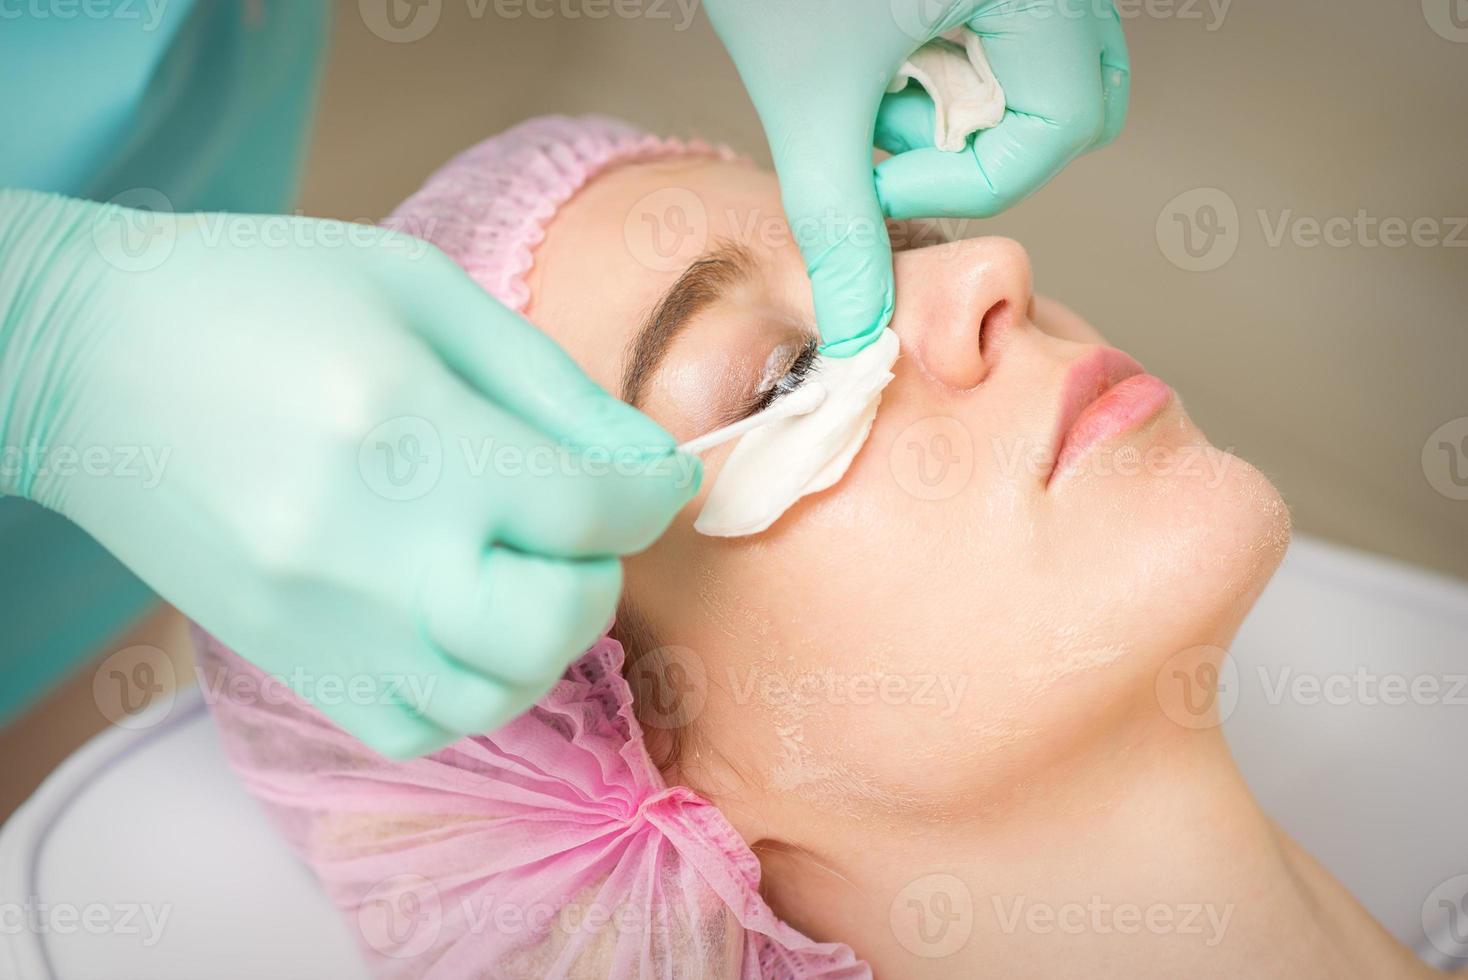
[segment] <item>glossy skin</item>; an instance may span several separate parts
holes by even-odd
[[[1013,240],[986,238],[897,253],[898,305],[893,324],[904,347],[867,444],[837,487],[800,502],[765,535],[714,541],[692,531],[700,496],[652,549],[629,562],[627,595],[659,642],[695,650],[714,688],[691,732],[740,733],[741,757],[797,796],[824,796],[835,782],[941,809],[969,797],[979,775],[1033,769],[1065,751],[1071,733],[1095,726],[1166,656],[1193,645],[1224,643],[1277,561],[1287,535],[1287,514],[1270,485],[1252,467],[1209,446],[1175,399],[1143,426],[1104,444],[1052,483],[1042,458],[1051,446],[1068,368],[1105,342],[1092,327],[1058,303],[1033,297],[1028,257]],[[557,217],[537,257],[530,315],[609,390],[618,391],[623,351],[646,309],[677,274],[646,269],[624,242],[625,217],[650,190],[665,185],[690,189],[709,205],[711,241],[737,237],[750,216],[779,215],[774,180],[740,163],[685,163],[628,167],[595,182]],[[799,342],[811,330],[810,298],[795,247],[753,242],[761,274],[695,321],[678,339],[640,405],[680,441],[705,431],[740,404],[773,349]],[[782,711],[755,703],[751,713],[728,697],[727,672],[758,670],[751,658],[780,673],[921,673],[974,679],[953,718],[909,706],[813,706],[800,714],[804,733],[800,758],[791,760],[776,733]],[[917,757],[950,749],[956,727],[978,768],[914,766]],[[1160,454],[1159,463],[1133,476],[1112,472],[1119,446]],[[938,471],[938,452],[961,457],[930,501],[914,496]],[[730,446],[707,455],[705,489],[713,484]],[[878,735],[852,746],[853,730]]]
[[[1110,406],[1075,396],[1078,364],[1126,375],[1093,327],[1057,302],[1034,296],[1026,252],[1010,239],[986,238],[898,252],[894,327],[904,346],[868,441],[841,483],[799,503],[762,536],[715,540],[693,532],[700,495],[651,549],[628,560],[623,620],[644,728],[668,775],[714,800],[762,860],[765,893],[779,914],[814,938],[848,942],[884,977],[1059,976],[1084,960],[1101,976],[1404,976],[1420,967],[1256,807],[1214,723],[1184,725],[1158,685],[1184,667],[1207,688],[1208,674],[1284,553],[1289,516],[1274,488],[1250,465],[1209,445],[1175,397],[1160,398],[1152,380]],[[724,422],[748,397],[774,351],[779,365],[813,335],[811,296],[797,247],[778,233],[783,217],[774,178],[742,163],[690,161],[626,166],[596,179],[558,213],[536,255],[529,315],[607,389],[619,392],[629,343],[686,262],[733,239],[749,247],[757,272],[689,323],[645,389],[639,405],[681,441]],[[994,902],[1084,903],[1095,896],[1142,905],[1205,903],[1228,922],[1217,945],[1191,935],[1039,932],[1003,926]],[[897,922],[932,873],[964,882],[974,906],[972,934],[956,952],[927,956]],[[706,217],[670,256],[648,242],[672,193]],[[1088,450],[1051,475],[1062,415]],[[728,446],[708,453],[703,494],[717,480]]]

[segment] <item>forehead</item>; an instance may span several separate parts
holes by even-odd
[[[672,161],[626,164],[598,176],[562,207],[548,225],[527,279],[531,294],[527,317],[561,345],[594,380],[614,394],[619,390],[623,356],[640,323],[688,264],[713,245],[731,240],[763,253],[796,251],[783,218],[775,176],[748,163],[707,158],[686,158]]]

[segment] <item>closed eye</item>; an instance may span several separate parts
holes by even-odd
[[[800,388],[816,368],[818,341],[812,337],[802,345],[785,371],[770,384],[757,392],[738,413],[735,420],[746,418],[768,408],[781,398]]]

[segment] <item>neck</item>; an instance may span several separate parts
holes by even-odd
[[[1262,813],[1244,784],[1217,729],[1192,732],[1154,716],[1068,757],[1042,777],[1011,783],[1006,791],[938,821],[930,816],[863,817],[811,814],[812,840],[762,853],[771,900],[779,914],[814,938],[845,940],[872,964],[877,978],[946,978],[956,976],[1052,977],[1074,975],[1080,963],[1088,977],[1148,978],[1199,977],[1395,977],[1431,974]]]

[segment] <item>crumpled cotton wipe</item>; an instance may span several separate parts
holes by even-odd
[[[901,66],[887,92],[901,91],[911,78],[925,89],[935,106],[935,146],[942,151],[955,152],[962,151],[973,133],[996,126],[1003,118],[1006,105],[1004,93],[989,64],[979,36],[963,26],[946,33],[918,50]]]
[[[725,462],[694,525],[696,530],[708,536],[730,537],[757,534],[767,529],[799,499],[838,483],[869,434],[883,389],[894,378],[890,370],[897,358],[900,346],[896,333],[888,328],[858,354],[844,358],[818,356],[807,381],[825,386],[826,399],[811,413],[776,421],[743,435]]]

